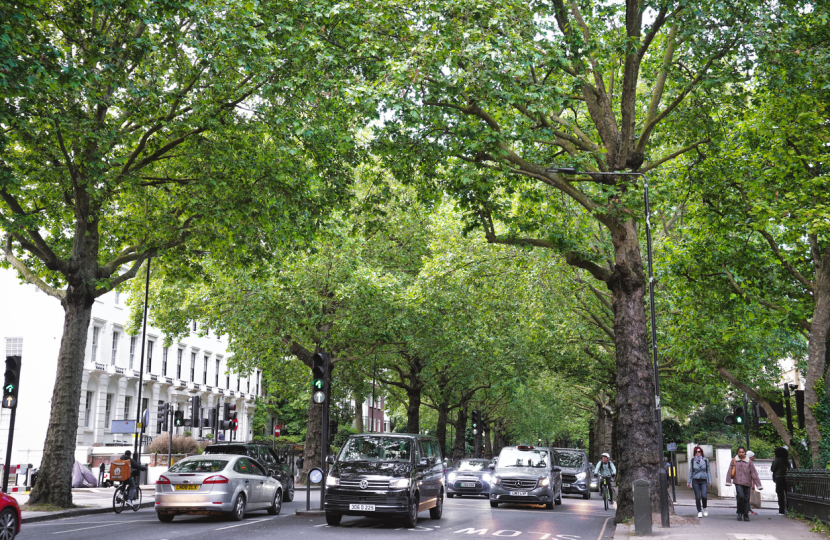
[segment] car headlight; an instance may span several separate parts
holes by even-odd
[[[404,489],[410,487],[410,479],[406,478],[402,479],[395,479],[391,480],[389,485],[391,489],[392,488]]]
[[[550,483],[550,479],[547,477],[540,479],[539,484],[540,487],[545,487],[549,485]]]
[[[585,472],[580,472],[576,474],[576,479],[578,480],[582,480],[586,478],[587,477],[587,473]]]
[[[333,476],[328,476],[326,479],[326,486],[329,487],[335,487],[340,486],[340,481],[339,477]]]
[[[484,473],[483,477],[482,475],[482,480],[485,482],[490,482],[491,478],[491,475],[488,473]]]
[[[449,483],[453,483],[455,481],[456,477],[456,473],[452,472],[448,474],[447,480]]]
[[[493,475],[492,478],[492,484],[497,485],[499,485],[501,481],[500,477],[496,475]]]

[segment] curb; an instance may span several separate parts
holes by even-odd
[[[82,508],[63,511],[38,516],[24,517],[21,520],[21,524],[32,523],[56,520],[66,518],[109,513],[115,513],[111,507],[95,507],[93,508]],[[140,504],[140,508],[151,508],[155,506],[155,502],[148,502]]]
[[[295,515],[300,516],[310,516],[314,517],[319,516],[325,516],[325,511],[320,509],[303,510],[297,509],[295,511]]]

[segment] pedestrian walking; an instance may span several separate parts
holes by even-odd
[[[105,463],[102,461],[99,468],[99,477],[98,486],[102,486],[105,472]]]
[[[218,441],[225,441],[225,436],[224,432],[221,432],[221,430],[218,436]]]
[[[786,501],[787,486],[786,477],[787,471],[790,467],[789,460],[789,454],[787,449],[783,447],[777,447],[774,451],[774,459],[770,469],[776,486],[776,493],[778,501],[779,514],[787,514]]]
[[[297,461],[297,469],[298,471],[302,471],[303,470],[304,460],[302,455],[300,455]]]
[[[698,511],[698,517],[708,517],[707,504],[707,498],[708,490],[711,486],[712,482],[709,459],[704,456],[703,450],[700,446],[696,446],[693,451],[694,458],[692,460],[689,467],[689,474],[686,485],[694,490],[696,506]]]
[[[735,485],[737,502],[737,517],[738,521],[749,522],[749,502],[751,489],[754,485],[759,491],[763,489],[756,469],[753,463],[747,456],[747,451],[743,446],[739,446],[737,455],[731,462],[727,478],[726,486]]]
[[[761,508],[761,498],[759,492],[751,489],[750,492],[750,496],[749,515],[757,515],[757,513],[753,511],[753,508]],[[756,457],[754,451],[748,450],[746,454],[750,461],[754,464]]]

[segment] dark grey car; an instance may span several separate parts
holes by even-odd
[[[561,469],[563,485],[562,489],[565,494],[579,494],[585,499],[590,499],[591,495],[591,476],[593,471],[589,469],[589,464],[587,455],[584,451],[577,449],[555,448],[553,449],[557,464]]]
[[[562,481],[560,469],[555,463],[555,458],[550,449],[519,445],[521,446],[506,447],[501,450],[497,464],[494,468],[490,490],[490,505],[495,508],[500,503],[535,504],[544,504],[547,509],[553,509],[555,504],[562,504]]]
[[[446,479],[446,489],[448,498],[465,495],[487,496],[489,495],[492,472],[490,468],[491,461],[486,459],[463,459],[458,461],[452,471],[447,474]]]

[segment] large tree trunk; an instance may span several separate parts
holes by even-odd
[[[438,417],[436,431],[436,438],[437,438],[441,449],[442,455],[446,452],[447,424],[448,413],[449,407],[449,403],[444,402],[437,405]]]
[[[421,385],[417,384],[414,384],[406,388],[406,392],[408,400],[407,407],[407,423],[406,432],[415,434],[419,433],[419,424],[421,400]]]
[[[618,427],[617,433],[619,450],[616,467],[619,474],[618,505],[615,521],[620,522],[633,517],[633,502],[632,481],[645,478],[651,485],[652,512],[660,512],[659,498],[658,467],[661,457],[661,441],[658,441],[655,415],[655,389],[652,363],[649,358],[644,296],[646,283],[638,240],[637,226],[635,222],[627,221],[612,235],[615,251],[615,268],[607,284],[612,294],[617,374],[616,396]]]
[[[355,417],[353,425],[356,433],[364,433],[365,429],[363,419],[363,413],[362,415],[364,401],[362,396],[354,396],[355,406],[355,412],[354,410]]]
[[[28,500],[27,505],[47,504],[62,508],[72,507],[71,473],[75,458],[78,429],[79,403],[87,338],[94,296],[83,286],[70,288],[64,300],[65,319],[54,389],[52,397],[50,418],[37,482]]]
[[[484,423],[482,427],[483,429],[482,435],[484,440],[484,446],[485,456],[488,460],[493,458],[493,450],[491,442],[491,427],[488,423]]]
[[[824,374],[830,327],[830,246],[814,261],[815,269],[815,278],[813,288],[814,307],[808,344],[808,363],[805,381],[805,425],[810,447],[813,468],[822,468],[824,464],[818,463],[821,437],[816,419],[813,413],[813,408],[818,406],[818,392],[816,387]],[[830,380],[825,380],[826,389],[830,389]]]
[[[452,458],[454,462],[465,457],[466,441],[466,426],[467,418],[466,403],[463,403],[459,408],[456,424],[455,440],[453,445]]]
[[[314,403],[310,397],[307,413],[307,430],[303,458],[304,460],[303,469],[300,473],[298,484],[305,484],[307,471],[311,470],[312,468],[321,466],[322,446],[321,448],[322,425],[322,410],[321,405]]]
[[[602,453],[612,453],[612,431],[613,419],[612,415],[607,408],[600,404],[596,404],[590,432],[589,455],[589,460],[594,463],[599,463]]]

